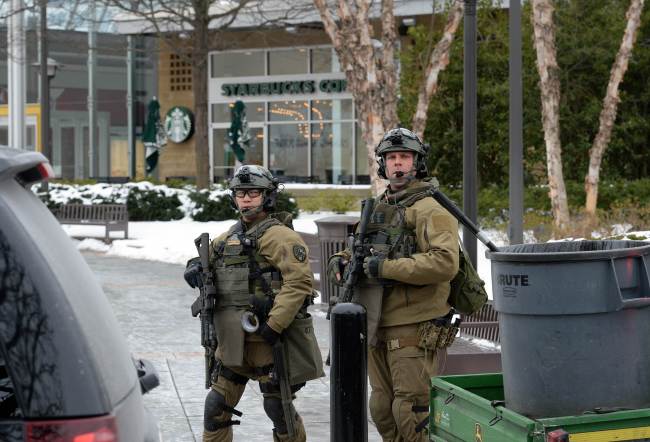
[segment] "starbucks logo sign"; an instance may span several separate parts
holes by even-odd
[[[192,135],[194,131],[194,117],[192,113],[187,107],[175,106],[168,110],[165,119],[165,129],[168,139],[175,143],[181,143],[189,139]]]

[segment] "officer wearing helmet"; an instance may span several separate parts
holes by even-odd
[[[322,361],[314,333],[312,319],[306,308],[313,301],[312,291],[313,277],[309,265],[307,248],[300,235],[292,229],[290,215],[286,213],[273,213],[278,191],[278,182],[266,168],[255,165],[242,165],[235,173],[229,184],[233,203],[240,214],[240,219],[229,231],[213,240],[210,247],[210,266],[213,273],[217,292],[214,322],[219,345],[215,354],[217,366],[212,379],[212,385],[205,402],[203,440],[211,442],[233,441],[232,425],[240,422],[231,419],[233,414],[242,415],[235,409],[249,380],[257,380],[263,395],[264,410],[273,423],[273,441],[306,441],[306,435],[302,421],[292,404],[290,409],[295,419],[294,435],[289,434],[279,386],[273,366],[273,347],[280,339],[285,350],[290,376],[291,393],[298,391],[307,381],[323,376]],[[199,284],[200,264],[194,259],[189,262],[185,274],[185,278],[192,288]]]
[[[435,179],[427,179],[426,157],[429,149],[413,132],[401,127],[387,132],[375,151],[379,167],[379,176],[390,181],[387,190],[377,198],[367,229],[367,255],[363,264],[364,274],[354,289],[354,301],[365,305],[368,315],[368,372],[372,390],[369,403],[371,415],[384,441],[426,441],[425,433],[421,429],[428,416],[429,380],[438,370],[438,358],[454,338],[450,334],[451,308],[447,301],[452,280],[458,271],[459,258],[458,222],[431,197],[429,191],[438,184]],[[351,256],[348,249],[329,257],[328,266],[328,277],[334,284],[341,284],[346,266]]]

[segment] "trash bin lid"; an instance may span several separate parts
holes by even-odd
[[[650,255],[650,242],[626,240],[584,240],[580,241],[562,241],[533,244],[521,244],[501,247],[498,252],[486,251],[485,256],[492,261],[533,262],[572,261],[597,260],[612,258]]]
[[[359,217],[348,215],[336,215],[320,218],[314,221],[317,225],[320,224],[328,224],[332,223],[337,224],[353,224],[359,221]]]

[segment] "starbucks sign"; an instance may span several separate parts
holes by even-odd
[[[194,117],[192,113],[187,107],[175,106],[168,110],[165,119],[165,129],[168,139],[175,143],[180,143],[184,142],[190,138],[194,131]]]

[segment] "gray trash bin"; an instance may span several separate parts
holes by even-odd
[[[343,215],[337,215],[321,218],[315,221],[318,231],[318,236],[320,248],[320,277],[321,299],[321,303],[329,303],[330,295],[338,296],[338,292],[339,288],[329,282],[327,278],[327,265],[329,257],[335,253],[345,248],[345,243],[348,236],[354,233],[354,226],[359,221],[358,217]]]
[[[638,241],[579,241],[508,246],[497,252],[485,252],[491,262],[492,284],[495,307],[499,314],[504,390],[507,408],[534,418],[582,414],[588,410],[650,407],[650,244]]]

